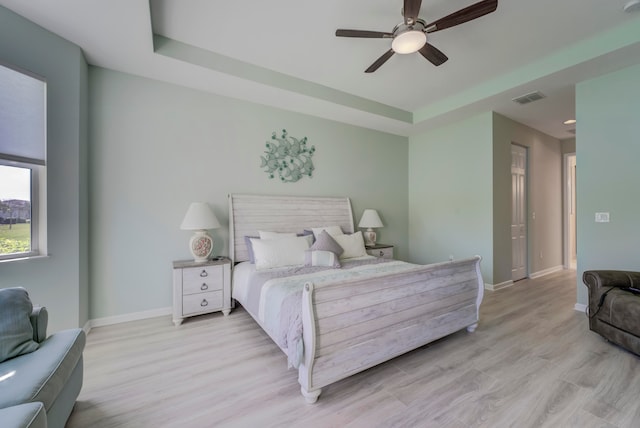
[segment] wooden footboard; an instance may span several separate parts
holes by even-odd
[[[304,352],[304,360],[299,368],[299,381],[302,393],[309,404],[316,401],[323,387],[412,350],[464,328],[473,331],[477,325],[484,287],[480,271],[480,256],[469,259],[426,265],[408,273],[392,274],[372,280],[359,280],[316,286],[311,283],[305,284],[302,307]]]

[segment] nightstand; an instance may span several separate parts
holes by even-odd
[[[393,254],[394,246],[385,244],[377,244],[373,246],[365,246],[367,254],[377,257],[382,258],[389,259],[393,259]]]
[[[173,321],[176,326],[180,325],[184,318],[218,311],[222,311],[225,316],[229,314],[231,310],[231,260],[226,258],[198,263],[192,260],[188,261],[173,261]]]

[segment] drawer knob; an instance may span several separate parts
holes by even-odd
[[[201,273],[200,272],[200,277],[207,277],[208,275],[207,271],[203,269]]]
[[[204,298],[200,304],[201,308],[202,307],[208,306],[208,301],[205,299]]]
[[[208,289],[208,285],[205,283],[203,283],[200,288],[203,291]]]
[[[384,252],[381,250],[380,249],[379,256],[382,257],[384,256]]]

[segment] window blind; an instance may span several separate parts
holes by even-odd
[[[46,83],[40,79],[14,70],[5,66],[0,65],[0,158],[7,160],[41,165],[45,165],[46,153],[46,130],[45,125],[46,103]]]

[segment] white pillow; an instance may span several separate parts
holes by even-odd
[[[322,227],[314,228],[310,229],[312,230],[315,237],[317,239],[320,233],[324,230],[326,230],[329,235],[333,237],[337,236],[338,235],[343,235],[343,232],[340,226],[325,226],[327,227]]]
[[[267,240],[278,239],[296,237],[296,233],[285,233],[279,232],[263,231],[259,231],[259,235],[260,239]]]
[[[365,256],[367,255],[364,243],[362,232],[360,231],[350,235],[344,234],[336,236],[333,236],[333,238],[345,251],[340,255],[340,259],[344,259]]]
[[[259,270],[279,267],[299,265],[304,265],[305,261],[305,252],[310,246],[309,240],[306,236],[298,237],[287,237],[280,239],[264,240],[266,239],[251,239],[255,260],[256,269]]]

